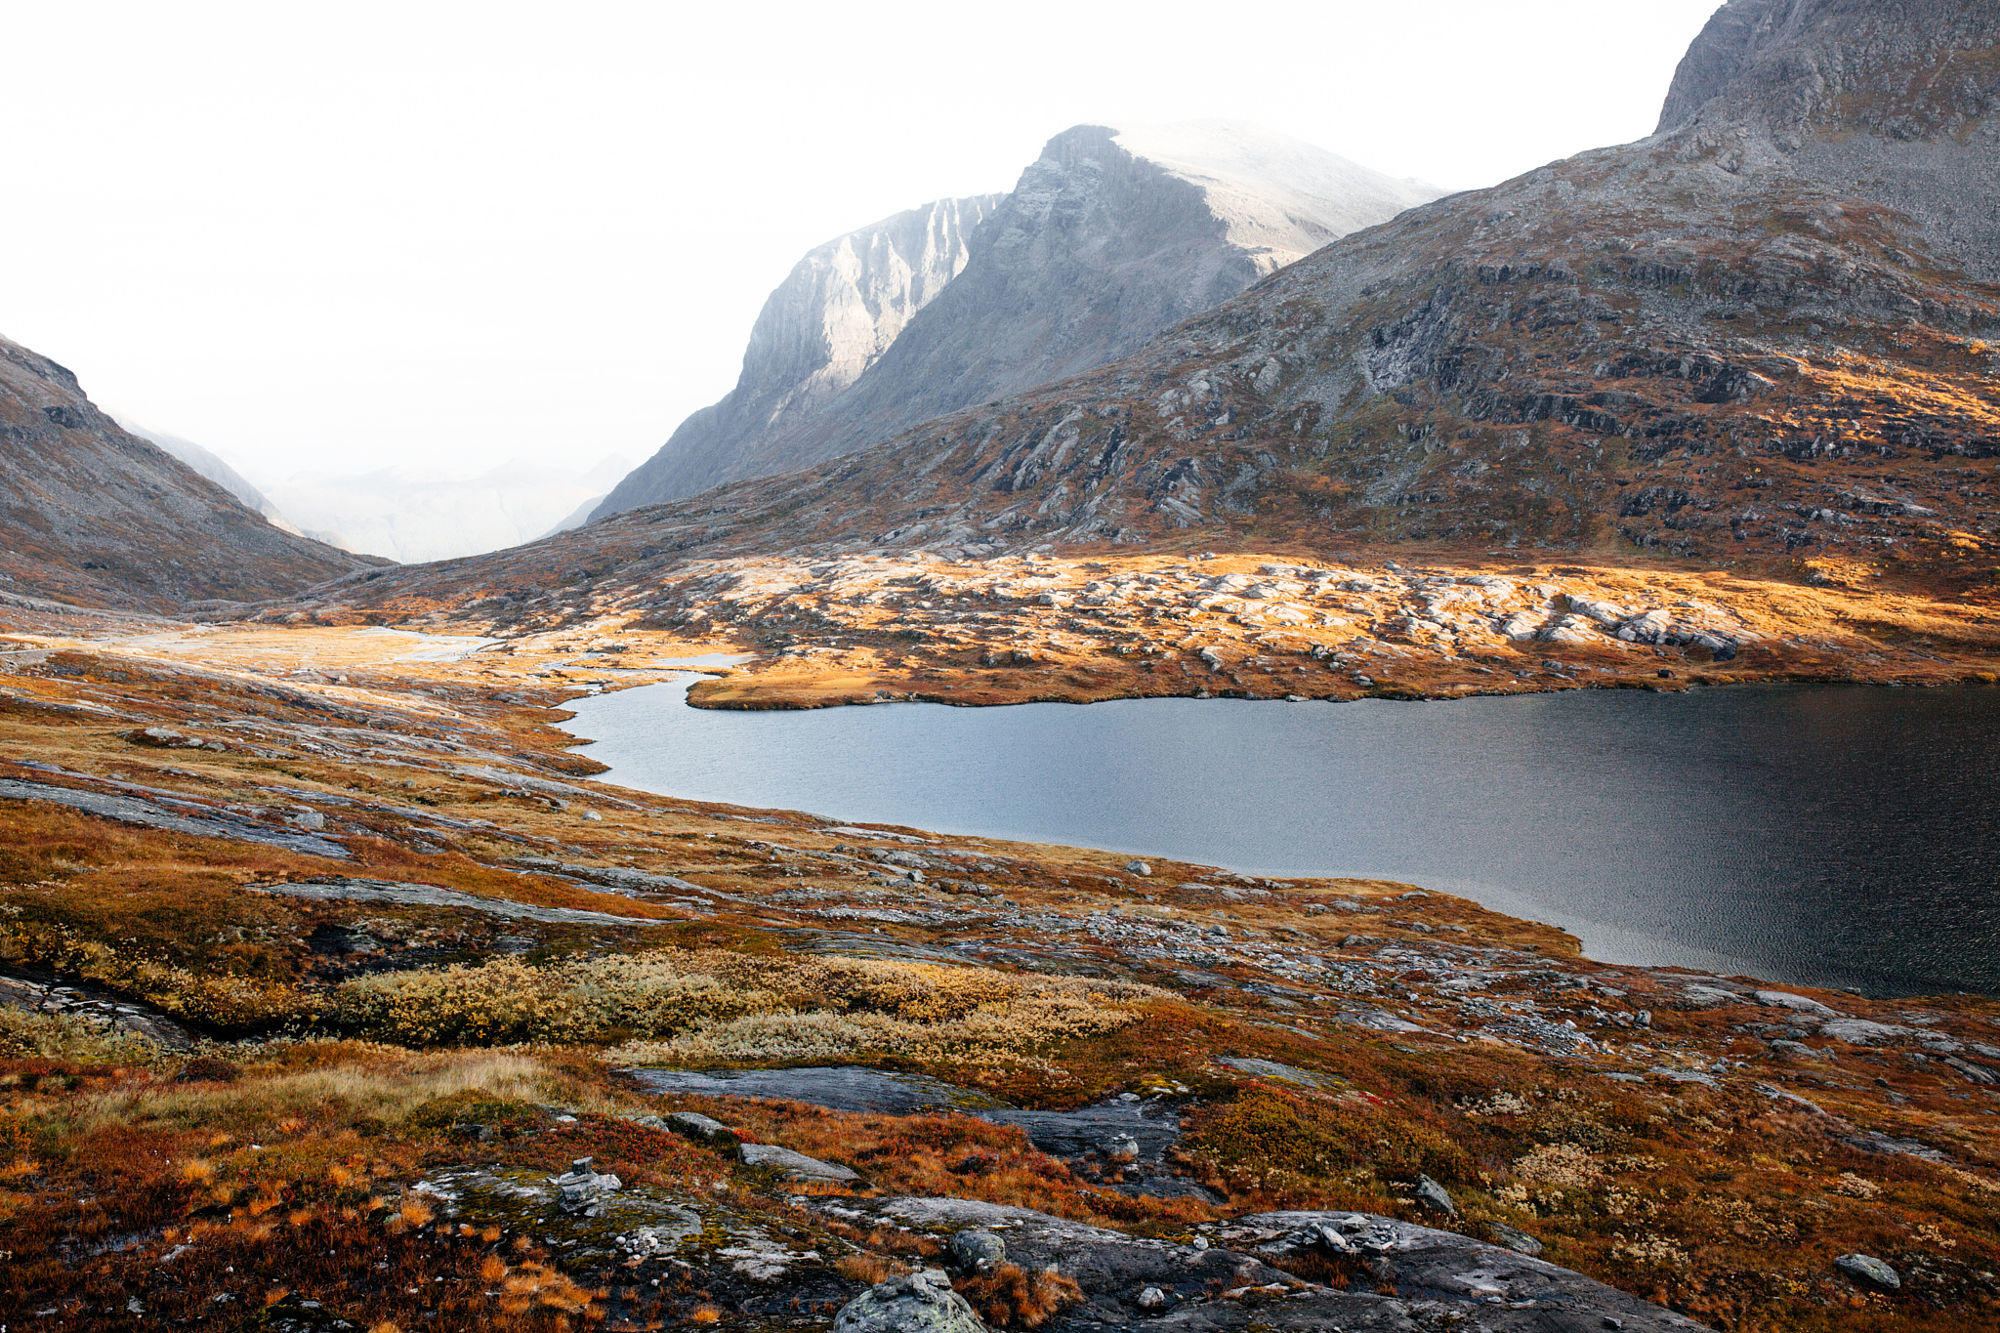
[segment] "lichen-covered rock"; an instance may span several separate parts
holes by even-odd
[[[890,1279],[875,1286],[840,1309],[834,1323],[835,1333],[987,1333],[987,1326],[968,1303],[953,1290],[946,1275],[933,1269]]]
[[[986,1273],[997,1269],[1006,1261],[1007,1251],[1004,1242],[993,1231],[968,1227],[953,1234],[945,1248],[946,1262],[959,1271],[969,1273]]]

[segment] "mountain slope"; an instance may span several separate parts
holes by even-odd
[[[913,316],[951,281],[965,265],[971,234],[999,200],[991,195],[935,201],[834,239],[808,252],[767,300],[754,326],[736,387],[720,401],[689,416],[656,455],[627,476],[603,500],[596,517],[691,494],[738,472],[739,456],[747,443],[808,428],[830,401],[862,375],[894,341]]]
[[[909,549],[973,556],[1033,546],[1143,541],[1334,552],[1381,544],[1584,552],[1610,560],[1656,555],[1856,585],[1883,578],[1990,602],[2000,552],[2000,289],[1994,285],[1991,162],[2000,161],[2000,8],[1970,0],[1737,0],[1718,14],[1677,81],[1666,133],[1552,164],[1495,188],[1444,199],[1332,244],[1109,367],[932,422],[891,442],[795,475],[735,485],[415,582],[391,576],[371,596],[399,589],[444,601],[460,586],[538,588],[555,601],[640,604],[669,568],[698,557]]]
[[[70,371],[18,345],[0,338],[0,563],[0,589],[77,604],[167,610],[192,599],[254,600],[286,594],[374,563],[280,530],[182,462],[122,429],[88,400]]]
[[[119,421],[120,426],[133,435],[154,445],[218,485],[247,507],[260,514],[282,530],[297,533],[297,528],[284,518],[278,508],[266,495],[219,456],[202,446],[184,438],[148,429],[126,421]]]
[[[1378,175],[1309,145],[1261,130],[1220,123],[1120,129],[1083,125],[1055,137],[969,239],[962,269],[891,338],[855,379],[810,412],[759,430],[751,422],[718,431],[698,415],[683,431],[696,426],[707,453],[673,442],[612,495],[598,515],[695,493],[716,482],[786,472],[880,442],[933,417],[1084,371],[1131,352],[1155,334],[1242,291],[1259,278],[1336,238],[1436,196],[1436,190]]]

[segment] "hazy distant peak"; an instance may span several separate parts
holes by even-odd
[[[1217,119],[1159,124],[1121,122],[1112,129],[1114,142],[1121,148],[1203,188],[1211,211],[1225,224],[1227,240],[1262,259],[1261,267],[1267,272],[1304,256],[1334,239],[1441,196],[1444,191],[1419,181],[1383,175],[1310,143],[1252,124]]]

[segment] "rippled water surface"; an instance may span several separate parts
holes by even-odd
[[[597,740],[586,753],[611,766],[608,780],[670,795],[955,832],[1103,847],[1274,875],[1343,875],[1408,880],[1577,932],[1591,956],[1896,993],[2000,989],[2000,690],[1769,687],[1662,694],[1614,690],[1426,703],[1303,703],[1170,699],[973,709],[909,703],[782,713],[688,708],[682,682],[581,700],[571,731]]]

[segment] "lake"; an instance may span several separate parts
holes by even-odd
[[[1369,700],[1346,703],[1171,699],[975,708],[903,703],[803,711],[721,711],[688,707],[685,680],[578,700],[570,731],[596,740],[584,752],[611,767],[604,780],[673,796],[957,833],[1097,847],[1275,876],[1349,876],[1407,881],[1574,931],[1594,959],[1682,966],[1885,994],[2000,990],[2000,690],[1990,688],[1750,687],[1667,693],[1608,689],[1420,703]]]

